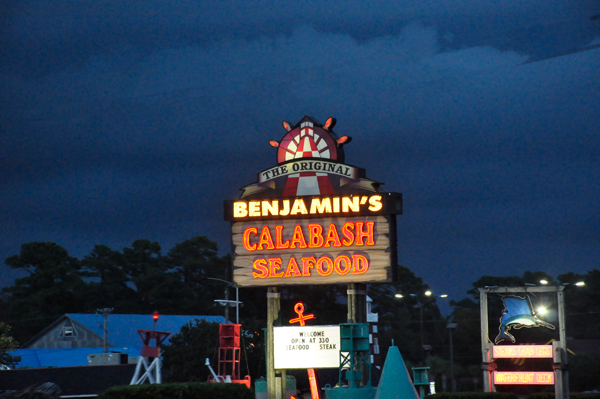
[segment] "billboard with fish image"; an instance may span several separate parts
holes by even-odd
[[[515,343],[516,339],[509,331],[513,329],[540,327],[544,327],[552,330],[556,329],[553,325],[540,319],[536,314],[531,304],[529,296],[522,297],[518,296],[503,296],[502,299],[504,306],[503,312],[500,318],[499,333],[495,339],[495,344],[507,341]]]

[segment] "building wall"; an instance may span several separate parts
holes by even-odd
[[[129,385],[134,373],[136,366],[135,364],[125,365],[73,367],[59,367],[35,369],[29,369],[7,370],[0,371],[0,388],[6,390],[22,390],[34,384],[38,384],[42,382],[52,382],[58,385],[62,391],[62,395],[72,395],[99,394],[109,388],[118,385]]]
[[[104,347],[103,337],[99,336],[82,325],[66,317],[62,319],[52,328],[48,330],[45,334],[32,343],[27,346],[28,349],[64,349],[73,348],[96,347]],[[109,339],[109,347],[111,345]]]

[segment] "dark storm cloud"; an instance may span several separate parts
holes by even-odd
[[[95,243],[121,249],[140,237],[158,241],[166,248],[200,233],[218,241],[224,252],[229,247],[228,225],[221,221],[222,199],[237,197],[239,188],[254,181],[259,171],[275,164],[275,153],[267,140],[283,137],[282,118],[294,123],[305,115],[338,118],[336,131],[355,138],[346,148],[347,162],[366,168],[369,177],[386,183],[385,190],[404,192],[405,214],[399,218],[400,261],[440,291],[451,283],[455,295],[463,295],[470,283],[484,274],[521,274],[525,270],[544,270],[556,274],[597,268],[599,221],[597,217],[600,77],[598,71],[600,48],[524,65],[527,60],[597,43],[600,27],[586,15],[593,15],[593,3],[535,2],[379,2],[377,6],[359,2],[271,3],[227,2],[178,4],[154,2],[80,2],[15,3],[1,16],[0,112],[1,124],[0,149],[2,237],[0,259],[17,253],[22,243],[38,240],[58,242],[76,256],[87,255]]]
[[[84,66],[92,56],[126,51],[142,57],[158,48],[175,48],[188,45],[206,46],[221,40],[254,40],[260,37],[288,36],[301,26],[309,25],[319,32],[342,33],[362,42],[385,36],[398,36],[406,24],[420,23],[437,27],[446,39],[440,45],[453,49],[490,44],[504,50],[513,50],[539,57],[579,47],[593,39],[598,33],[597,26],[589,18],[597,12],[597,3],[592,0],[575,2],[553,1],[460,1],[440,2],[411,0],[397,1],[379,1],[375,4],[355,1],[260,2],[234,1],[172,3],[163,1],[84,1],[44,1],[14,2],[6,6],[1,18],[2,48],[0,55],[3,64],[15,72],[38,78],[68,66],[76,68]]]

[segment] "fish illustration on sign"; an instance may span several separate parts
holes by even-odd
[[[539,319],[532,307],[529,296],[524,297],[512,296],[506,296],[502,298],[504,305],[503,313],[500,319],[499,333],[494,342],[497,344],[503,341],[508,340],[515,344],[515,337],[508,332],[511,328],[518,329],[525,327],[527,328],[536,327],[545,327],[554,330],[554,325]]]

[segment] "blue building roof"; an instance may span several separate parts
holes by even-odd
[[[154,323],[152,315],[146,314],[142,315],[136,314],[110,314],[107,319],[108,339],[111,346],[124,347],[133,347],[141,349],[142,342],[137,332],[138,329],[154,330]],[[157,331],[171,332],[172,335],[177,334],[184,325],[196,319],[219,323],[225,323],[225,317],[219,316],[178,315],[160,315],[156,327]],[[103,337],[103,316],[99,314],[66,314],[66,316],[85,326],[100,337]],[[169,342],[167,337],[165,343]]]
[[[107,320],[107,324],[109,348],[109,352],[127,353],[131,357],[141,356],[142,341],[137,331],[138,329],[168,332],[172,335],[177,334],[184,325],[195,320],[203,320],[222,324],[226,322],[224,316],[178,315],[160,315],[155,327],[152,315],[126,314],[109,314]],[[31,368],[46,367],[63,367],[88,366],[88,355],[102,353],[103,347],[86,347],[84,348],[43,349],[36,348],[12,350],[11,356],[21,356],[21,361],[17,364],[18,368],[27,367]],[[102,339],[103,335],[104,317],[99,314],[73,314],[69,313],[62,316],[43,331],[37,334],[30,342],[38,339],[54,326],[63,322],[68,318],[82,325]],[[152,345],[156,342],[152,341]]]

